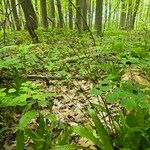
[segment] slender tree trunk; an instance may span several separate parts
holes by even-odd
[[[72,29],[73,29],[73,12],[72,3],[71,5],[70,1],[68,1],[68,5],[69,17],[69,28]]]
[[[62,10],[61,1],[59,0],[57,0],[57,5],[59,18],[59,27],[62,28],[63,28],[64,24],[64,20]]]
[[[42,24],[43,28],[47,28],[48,26],[47,14],[46,1],[47,0],[40,0],[41,13],[42,17]]]
[[[105,0],[105,20],[104,29],[106,24],[107,23],[108,13],[108,0]]]
[[[126,23],[126,29],[129,29],[130,30],[131,25],[132,11],[132,0],[129,0],[128,3],[128,9]]]
[[[21,4],[24,14],[26,22],[26,27],[30,35],[34,42],[38,42],[38,38],[34,30],[37,29],[38,25],[37,17],[36,16],[31,0],[24,0],[26,1],[19,0],[19,1]]]
[[[15,27],[14,20],[12,12],[9,16],[10,24],[11,30],[15,30]],[[10,12],[12,8],[11,7],[10,1],[8,0],[7,1],[7,3],[9,12]]]
[[[35,0],[35,9],[37,13],[38,11],[38,4],[37,0]]]
[[[84,19],[83,24],[83,29],[84,31],[87,30],[87,0],[82,0],[82,4],[83,16]]]
[[[21,27],[25,28],[24,24],[25,26],[24,22],[23,13],[21,6],[22,5],[18,5],[17,9],[18,7],[17,11],[18,9],[18,16],[20,21]],[[19,1],[18,2],[19,4]]]
[[[56,24],[55,23],[55,9],[54,0],[50,0],[50,18],[52,22],[52,28],[55,28]]]
[[[135,21],[137,13],[139,8],[140,2],[140,0],[136,0],[134,11],[132,16],[131,23],[131,29],[134,29]]]
[[[110,27],[111,21],[112,8],[111,0],[109,0],[109,9],[108,22],[108,27]]]
[[[103,6],[103,1],[101,0],[96,0],[96,9],[95,22],[95,27],[97,32],[97,36],[98,35],[102,36],[102,13],[103,9],[102,4]]]
[[[125,4],[125,0],[122,0],[121,3],[121,11],[120,24],[120,29],[125,29],[126,17],[126,11],[125,13],[126,9]]]
[[[7,17],[9,18],[6,18],[5,23],[5,28],[8,29],[12,26],[11,25],[10,16]],[[5,16],[7,16],[8,15],[8,11],[9,7],[7,1],[7,0],[2,1],[5,2],[3,4],[5,7]]]
[[[92,30],[93,27],[93,23],[94,17],[95,6],[94,3],[95,5],[94,1],[92,1],[92,5],[91,16],[91,25],[90,25]]]
[[[91,12],[91,3],[92,5],[91,0],[88,0],[88,26],[91,27],[90,24],[91,26],[91,18],[92,20],[91,15],[92,17]]]
[[[82,12],[81,14],[81,0],[76,0],[76,6],[78,11],[76,11],[76,23],[78,32],[80,33],[82,28],[82,22],[81,18],[82,20],[81,16]]]
[[[16,1],[15,0],[11,0],[11,5],[13,16],[15,23],[16,28],[18,31],[21,30],[21,26],[20,22],[17,11],[16,6]]]

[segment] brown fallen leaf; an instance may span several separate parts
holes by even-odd
[[[122,80],[127,81],[127,80],[131,80],[139,84],[140,84],[150,87],[150,83],[147,78],[147,77],[142,74],[144,73],[142,73],[137,69],[128,68],[125,70],[125,74],[122,76]]]

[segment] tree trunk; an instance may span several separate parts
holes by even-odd
[[[111,0],[109,0],[109,9],[108,22],[108,27],[110,27],[111,21],[112,8]]]
[[[84,18],[83,23],[83,29],[84,31],[87,30],[87,0],[82,0],[82,4],[83,18]]]
[[[15,30],[15,27],[14,20],[12,12],[9,16],[10,24],[11,30]],[[10,12],[12,8],[9,0],[7,0],[7,3],[9,12]]]
[[[38,4],[37,0],[35,0],[35,9],[37,13],[38,11]]]
[[[120,29],[125,29],[126,17],[126,11],[125,13],[126,9],[125,4],[125,0],[122,0],[121,3],[121,11],[120,24]]]
[[[126,29],[129,29],[130,30],[131,25],[132,11],[132,0],[129,0],[128,5],[128,9],[126,23]]]
[[[55,28],[55,24],[56,26],[55,21],[55,9],[54,0],[50,0],[50,18],[52,22],[52,28]]]
[[[11,0],[11,5],[13,16],[15,23],[16,28],[18,31],[21,30],[21,26],[20,22],[17,11],[16,6],[16,1],[15,0]]]
[[[91,12],[91,3],[92,5],[91,0],[88,0],[88,26],[91,27],[90,24],[91,26],[91,18],[92,20],[91,15],[92,17]]]
[[[76,22],[78,33],[81,33],[82,26],[82,22],[81,13],[82,15],[81,10],[81,0],[76,0],[76,5],[77,9],[76,14]]]
[[[94,3],[95,5],[94,1],[92,1],[92,5],[91,14],[91,25],[90,25],[92,30],[93,27],[93,23],[94,17],[94,9],[95,11]]]
[[[57,0],[57,5],[59,18],[59,27],[62,28],[63,28],[64,24],[64,22],[62,10],[61,1],[59,0]]]
[[[108,0],[105,0],[105,18],[104,29],[106,24],[107,23],[108,11]]]
[[[36,16],[31,0],[24,0],[26,1],[19,0],[20,3],[22,7],[24,14],[26,22],[26,27],[30,35],[34,42],[38,42],[38,38],[34,30],[37,29],[38,25],[37,17]]]
[[[96,0],[96,9],[95,22],[95,27],[97,32],[97,36],[98,35],[102,36],[102,14],[103,6],[102,8],[103,1],[101,0]]]
[[[136,0],[134,11],[132,16],[131,23],[131,29],[134,29],[135,21],[138,9],[139,9],[140,1],[141,0]]]
[[[70,1],[68,1],[68,5],[69,17],[69,28],[72,29],[73,29],[73,14],[72,3],[71,5]]]
[[[40,0],[41,13],[42,17],[42,24],[43,28],[47,28],[48,26],[47,14],[46,1],[47,0]]]

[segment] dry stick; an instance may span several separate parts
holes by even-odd
[[[96,46],[96,42],[91,30],[90,29],[85,19],[78,9],[72,2],[71,0],[68,0],[71,4],[76,10],[80,15],[84,22],[92,38],[94,46]]]
[[[108,125],[107,126],[107,122],[103,112],[101,112],[102,114],[103,119],[108,130],[109,132],[110,129]],[[99,102],[99,105],[101,103],[99,97],[97,95],[97,98]]]
[[[111,124],[111,125],[114,129],[116,133],[117,135],[118,133],[116,127],[114,123],[113,118],[110,111],[109,110],[109,109],[106,102],[103,98],[102,96],[102,100],[106,109],[109,116],[109,121]]]

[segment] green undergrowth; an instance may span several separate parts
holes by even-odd
[[[74,136],[79,136],[84,137],[92,141],[97,148],[106,150],[117,149],[148,149],[150,142],[149,132],[150,133],[149,125],[150,105],[149,107],[150,87],[149,81],[150,75],[150,65],[149,38],[145,31],[141,32],[106,32],[103,38],[95,37],[96,45],[93,45],[93,41],[88,33],[84,33],[79,36],[76,32],[65,30],[45,30],[39,29],[37,33],[41,42],[33,45],[26,31],[16,32],[7,32],[6,41],[6,45],[0,44],[0,132],[0,147],[8,137],[13,141],[15,141],[17,150],[20,150],[27,146],[33,149],[39,149],[43,150],[54,149],[62,149],[71,150],[84,148],[76,143],[72,140]],[[57,93],[52,93],[43,86],[38,83],[39,79],[43,79],[47,81],[52,80],[65,80],[67,85],[73,83],[73,79],[89,81],[94,85],[91,91],[91,96],[101,97],[104,102],[96,105],[91,103],[91,105],[88,109],[89,115],[93,123],[87,125],[70,127],[64,123],[60,122],[55,115],[51,112],[53,106],[52,99],[57,97]],[[110,105],[120,104],[116,116],[112,116],[108,106]],[[40,112],[45,108],[49,109],[49,114],[44,115]],[[105,113],[109,120],[108,123],[103,117]],[[0,33],[0,39],[4,39],[2,33]],[[14,115],[19,116],[14,122]],[[24,144],[30,139],[29,145]],[[124,77],[129,81],[122,81]],[[11,118],[9,122],[6,121]]]

